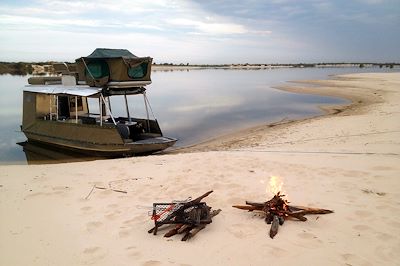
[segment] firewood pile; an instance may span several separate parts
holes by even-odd
[[[220,209],[211,211],[211,208],[204,202],[201,201],[214,191],[210,191],[195,199],[190,201],[167,203],[153,203],[153,207],[152,220],[154,220],[155,226],[147,232],[150,233],[157,234],[159,228],[163,225],[175,225],[163,237],[170,237],[177,234],[184,234],[182,241],[187,241],[212,222],[212,218],[217,215],[221,211]]]
[[[253,211],[257,211],[265,214],[265,221],[267,224],[271,224],[270,233],[270,237],[274,238],[278,231],[279,225],[283,225],[286,219],[293,218],[302,221],[307,221],[307,217],[303,217],[308,214],[324,214],[333,213],[333,211],[326,209],[314,208],[299,206],[295,206],[289,205],[289,202],[283,198],[286,195],[281,195],[279,191],[272,199],[262,203],[246,201],[246,205],[236,205],[232,206],[232,207],[252,212]]]

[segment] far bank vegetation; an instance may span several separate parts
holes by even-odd
[[[264,69],[287,68],[318,68],[341,67],[358,67],[362,68],[367,67],[372,67],[387,68],[400,67],[400,63],[307,63],[285,64],[251,64],[247,63],[241,64],[198,64],[182,63],[178,64],[170,63],[153,63],[153,70],[169,71],[178,70],[201,69],[206,69],[204,68],[213,69]],[[23,75],[48,75],[55,74],[52,64],[57,62],[50,61],[48,62],[0,62],[0,74]]]

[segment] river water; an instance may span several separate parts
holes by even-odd
[[[283,69],[241,70],[208,69],[184,71],[157,71],[152,73],[152,84],[147,87],[147,94],[153,111],[165,136],[178,138],[177,147],[186,146],[234,131],[257,125],[264,124],[285,119],[296,119],[318,115],[321,111],[317,106],[323,104],[333,104],[344,103],[344,100],[335,98],[284,92],[273,88],[284,84],[288,81],[315,79],[327,79],[331,75],[347,73],[398,71],[394,70],[375,68],[284,68]],[[15,144],[26,140],[20,129],[22,114],[22,91],[27,82],[28,76],[22,76],[0,75],[0,122],[0,164],[27,164],[27,156],[20,145]],[[113,111],[115,116],[125,116],[125,109],[122,103],[122,99],[117,99],[113,103]],[[143,105],[142,98],[140,103],[130,99],[130,108],[134,115],[144,116],[142,105],[139,109],[136,104]],[[36,157],[28,156],[31,164]]]

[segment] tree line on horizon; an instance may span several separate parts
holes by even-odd
[[[320,66],[325,66],[329,65],[336,66],[351,65],[358,66],[361,68],[371,65],[374,66],[378,66],[381,68],[392,68],[395,66],[400,66],[400,63],[363,63],[355,62],[351,63],[347,62],[333,63],[292,63],[282,64],[278,63],[270,64],[252,64],[248,63],[240,64],[198,64],[182,63],[178,64],[170,63],[158,63],[158,64],[154,62],[153,65],[157,66],[192,67],[209,67],[214,68],[221,67],[225,68],[233,66],[238,67],[260,67],[264,66],[279,67],[293,67],[310,68]],[[52,65],[56,61],[49,61],[47,62],[0,62],[0,74],[23,75],[34,74],[34,65],[45,66]],[[41,74],[43,75],[48,73],[35,73],[37,74]]]

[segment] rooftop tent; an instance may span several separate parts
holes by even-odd
[[[118,58],[122,57],[131,58],[138,58],[128,50],[126,49],[115,49],[101,48],[97,48],[88,56],[86,57],[89,58],[102,58],[100,59],[107,58]]]
[[[79,80],[84,81],[90,86],[103,87],[109,83],[139,81],[146,81],[147,85],[151,80],[150,76],[152,59],[151,57],[137,57],[129,51],[125,49],[116,49],[96,48],[89,56],[76,59],[78,71]]]

